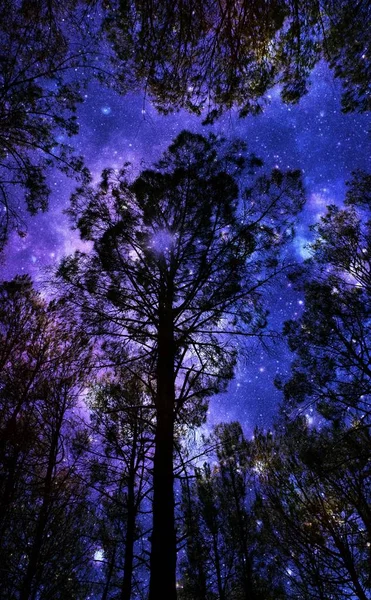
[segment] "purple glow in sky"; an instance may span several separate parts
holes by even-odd
[[[249,151],[262,158],[269,169],[276,165],[282,169],[302,169],[306,188],[307,204],[297,228],[297,234],[291,252],[299,261],[309,255],[306,245],[310,239],[309,225],[316,222],[328,204],[341,204],[351,172],[356,168],[367,169],[371,152],[370,123],[368,115],[342,114],[340,110],[340,88],[325,65],[320,65],[314,70],[310,93],[294,106],[283,105],[277,90],[271,91],[271,103],[262,115],[241,120],[232,112],[226,115],[212,126],[202,127],[200,119],[183,112],[165,116],[159,115],[147,100],[143,105],[143,96],[120,96],[93,82],[86,92],[85,101],[78,111],[80,134],[71,141],[83,156],[96,182],[103,168],[119,168],[127,161],[132,163],[133,175],[156,160],[182,128],[204,133],[211,132],[229,137],[240,137],[247,142]],[[0,270],[2,279],[8,279],[19,273],[30,273],[40,286],[46,277],[46,268],[56,266],[62,257],[79,248],[87,250],[88,246],[80,241],[77,233],[70,230],[67,216],[62,212],[69,206],[69,198],[76,184],[57,171],[50,173],[53,191],[48,212],[32,218],[24,215],[28,233],[23,239],[13,232]],[[258,346],[252,349],[249,358],[240,362],[235,379],[230,385],[228,392],[210,401],[209,424],[224,420],[239,419],[250,433],[256,424],[265,425],[270,423],[280,399],[280,392],[274,389],[273,381],[275,374],[286,374],[289,364],[289,352],[282,343],[268,353]],[[267,291],[267,301],[271,311],[270,326],[279,330],[283,321],[299,314],[303,307],[303,300],[293,291],[289,282],[282,283]]]

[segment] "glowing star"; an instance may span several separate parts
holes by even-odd
[[[100,108],[102,109],[101,110],[102,114],[107,116],[108,115],[111,113],[111,107],[109,106],[104,106]]]
[[[95,551],[94,556],[94,560],[98,562],[103,562],[104,558],[104,551],[103,549],[99,549]]]
[[[309,414],[308,413],[305,415],[308,425],[311,426],[312,426],[314,422],[314,418]]]

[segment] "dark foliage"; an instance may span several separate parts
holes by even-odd
[[[267,92],[276,84],[281,84],[281,98],[286,102],[298,102],[309,89],[309,77],[315,65],[324,58],[343,85],[342,107],[344,111],[370,111],[370,32],[366,24],[370,19],[370,6],[368,1],[339,0],[328,2],[293,0],[289,2],[282,0],[231,0],[198,2],[194,0],[157,1],[137,0],[123,1],[109,0],[104,3],[106,33],[115,50],[116,86],[121,90],[133,89],[140,81],[158,109],[166,114],[182,107],[203,116],[206,122],[212,122],[228,109],[238,107],[241,116],[262,112],[266,101]]]
[[[84,2],[69,0],[62,3],[55,1],[28,0],[9,2],[2,0],[0,4],[0,81],[1,85],[0,100],[0,252],[3,247],[11,230],[16,229],[20,235],[25,235],[26,231],[20,203],[23,197],[28,212],[32,215],[47,208],[50,191],[48,180],[49,167],[56,165],[66,174],[86,178],[88,175],[81,157],[74,155],[66,140],[78,132],[78,125],[75,113],[77,105],[82,101],[81,88],[81,70],[89,57],[89,44],[85,35],[87,28],[83,10]]]
[[[285,397],[295,403],[314,403],[319,411],[328,418],[342,420],[346,414],[349,419],[370,419],[371,370],[370,365],[371,338],[370,333],[371,289],[370,268],[371,242],[369,212],[366,189],[368,175],[357,173],[348,193],[347,202],[349,206],[343,209],[330,205],[327,213],[315,228],[317,238],[312,246],[313,256],[304,268],[294,276],[297,286],[304,291],[306,308],[299,321],[286,323],[285,331],[292,349],[296,354],[292,377],[284,386]]]
[[[204,417],[207,398],[223,388],[232,376],[237,346],[232,340],[236,332],[248,337],[259,335],[266,324],[265,312],[261,306],[260,289],[283,269],[278,263],[279,250],[289,238],[290,222],[304,202],[300,173],[275,171],[256,179],[250,188],[239,190],[239,181],[257,160],[248,158],[240,142],[228,145],[212,136],[207,138],[183,131],[153,169],[143,171],[133,183],[127,182],[125,170],[118,174],[105,170],[100,186],[80,188],[74,195],[70,212],[85,239],[95,241],[91,255],[77,254],[66,259],[59,268],[58,277],[71,300],[79,307],[87,330],[106,344],[126,368],[139,374],[146,393],[152,397],[156,412],[155,446],[153,480],[154,487],[150,598],[156,598],[160,592],[175,598],[176,542],[174,524],[173,457],[174,427],[176,422],[200,424]]]
[[[88,535],[90,518],[87,491],[81,482],[79,474],[80,453],[74,452],[74,441],[81,426],[74,414],[74,408],[88,371],[89,359],[89,343],[77,326],[73,316],[63,304],[53,303],[48,305],[33,289],[29,277],[20,277],[0,285],[1,368],[0,383],[0,587],[3,598],[26,600],[33,598],[48,599],[85,598],[88,588],[86,578],[90,570],[91,548]]]

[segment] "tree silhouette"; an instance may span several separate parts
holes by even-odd
[[[12,281],[2,283],[0,287],[1,356],[0,395],[0,518],[1,564],[0,577],[2,593],[6,597],[27,600],[34,598],[68,598],[73,592],[76,598],[82,598],[89,589],[82,580],[89,570],[89,542],[87,538],[89,519],[87,492],[81,484],[79,476],[79,456],[74,453],[73,447],[79,425],[73,413],[77,398],[88,372],[90,350],[88,341],[77,326],[73,316],[63,303],[47,303],[34,291],[29,277],[18,277]]]
[[[209,549],[205,543],[205,534],[202,527],[201,520],[200,508],[197,501],[197,487],[189,475],[182,480],[181,499],[182,531],[184,534],[185,540],[183,550],[184,555],[180,562],[181,582],[178,596],[185,599],[204,600],[207,596],[210,578],[208,560],[209,562]],[[197,475],[200,479],[200,470]]]
[[[286,322],[285,330],[291,349],[297,352],[291,378],[283,385],[286,399],[298,403],[314,403],[325,416],[335,419],[354,418],[370,419],[370,343],[370,295],[371,291],[370,264],[371,242],[368,198],[363,193],[367,180],[367,175],[358,173],[349,189],[347,199],[348,207],[342,209],[332,206],[314,229],[318,237],[312,246],[313,256],[295,277],[298,288],[304,291],[306,308],[301,318],[296,322]]]
[[[56,165],[67,174],[88,177],[81,158],[75,155],[66,140],[79,131],[75,113],[77,105],[82,101],[80,72],[89,54],[89,43],[86,37],[81,41],[88,24],[86,20],[81,21],[83,1],[69,0],[62,4],[52,0],[47,2],[26,0],[22,2],[13,2],[11,8],[6,0],[0,1],[0,79],[1,83],[0,102],[0,204],[2,208],[0,222],[0,252],[3,247],[11,230],[16,229],[21,235],[25,235],[25,224],[19,204],[20,198],[23,194],[28,212],[33,215],[47,208],[50,189],[47,178],[47,170],[52,165]]]
[[[260,524],[258,540],[258,550],[276,575],[284,584],[288,598],[301,598],[306,599],[335,597],[343,599],[354,597],[365,600],[370,589],[369,566],[369,518],[366,513],[370,498],[370,491],[368,486],[370,447],[369,431],[365,428],[356,427],[349,430],[337,430],[330,427],[318,432],[309,430],[305,419],[298,419],[265,436],[258,432],[255,438],[255,460],[260,483],[259,495],[255,506],[256,516]]]
[[[153,410],[146,396],[141,389],[138,378],[128,377],[126,373],[119,370],[115,375],[99,384],[95,384],[90,402],[93,434],[96,440],[90,465],[91,478],[90,483],[94,490],[98,491],[97,502],[99,506],[97,543],[104,552],[103,587],[102,600],[117,597],[121,600],[130,600],[134,586],[143,575],[143,564],[147,561],[143,550],[144,530],[150,526],[141,513],[145,502],[148,510],[150,486],[149,463],[153,445]]]
[[[254,501],[261,488],[257,479],[255,442],[246,440],[239,422],[217,424],[207,444],[213,450],[208,463],[195,469],[195,475],[184,480],[182,500],[184,534],[186,539],[181,567],[182,575],[179,598],[184,599],[222,599],[236,598],[247,600],[275,600],[287,598],[281,579],[264,559],[264,550],[273,555],[272,548],[267,549],[261,539],[261,532],[257,530],[257,516],[254,508]]]
[[[176,540],[174,522],[173,461],[174,424],[195,414],[200,422],[200,410],[210,395],[222,389],[232,375],[236,356],[235,331],[247,336],[257,336],[267,320],[259,296],[260,288],[285,267],[278,265],[278,252],[288,238],[292,216],[303,204],[303,193],[299,172],[282,173],[275,169],[270,177],[262,175],[253,187],[239,191],[238,181],[247,165],[254,166],[258,160],[245,158],[240,143],[227,147],[213,136],[206,138],[183,131],[152,170],[144,170],[131,185],[122,174],[105,171],[100,185],[95,189],[88,187],[78,190],[72,201],[71,213],[84,239],[95,240],[91,255],[77,254],[64,260],[57,273],[71,299],[80,306],[86,329],[94,335],[118,340],[117,347],[126,350],[126,368],[143,365],[142,381],[154,399],[156,414],[155,448],[153,472],[153,529],[152,534],[150,596],[152,600],[162,594],[175,599]]]
[[[282,385],[286,401],[285,410],[305,411],[311,404],[316,416],[324,416],[327,420],[319,433],[303,430],[302,441],[296,441],[291,428],[290,447],[299,451],[294,463],[287,465],[286,483],[277,484],[274,503],[285,518],[293,536],[301,529],[302,546],[307,558],[300,561],[305,567],[297,581],[302,580],[303,588],[311,580],[314,590],[312,595],[324,598],[331,594],[346,598],[352,594],[364,600],[370,588],[370,515],[368,507],[370,500],[369,471],[370,449],[370,273],[370,231],[368,173],[356,172],[348,189],[345,208],[329,206],[326,214],[314,228],[316,239],[311,245],[312,256],[293,276],[296,286],[305,293],[305,310],[297,322],[289,321],[284,325],[291,349],[296,353],[290,378]],[[289,503],[289,495],[299,501],[303,507]],[[308,542],[316,547],[316,557],[308,547]],[[299,479],[292,483],[297,464]],[[294,509],[288,514],[289,507],[295,507],[295,518],[299,521],[294,525]],[[294,462],[295,451],[288,450],[286,454],[290,453]],[[280,439],[282,450],[286,442]]]

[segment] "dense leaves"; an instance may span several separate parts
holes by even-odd
[[[237,106],[241,116],[262,112],[267,101],[269,90],[279,84],[284,102],[297,102],[309,90],[309,76],[317,63],[324,58],[343,85],[342,106],[345,111],[368,111],[370,107],[370,30],[364,25],[371,19],[368,0],[337,0],[332,2],[268,0],[231,0],[199,2],[192,0],[167,1],[69,0],[65,2],[18,0],[9,9],[7,1],[0,2],[0,38],[2,50],[0,57],[0,203],[2,207],[0,222],[0,250],[4,247],[10,231],[16,229],[21,236],[26,234],[26,221],[21,198],[30,214],[46,210],[51,189],[49,179],[50,167],[57,166],[65,173],[87,179],[88,174],[81,157],[75,155],[67,139],[78,132],[76,109],[83,98],[81,85],[95,74],[105,84],[123,93],[135,91],[147,94],[159,110],[166,113],[182,108],[203,116],[206,122],[212,122],[227,110]]]
[[[312,245],[313,255],[304,269],[295,276],[298,287],[304,291],[306,307],[302,317],[296,322],[287,322],[286,332],[291,347],[297,354],[291,379],[284,386],[286,397],[294,402],[313,402],[325,416],[340,419],[347,413],[349,419],[370,419],[370,351],[371,347],[370,326],[370,294],[371,290],[370,271],[370,260],[371,246],[369,208],[367,204],[367,194],[362,194],[369,176],[358,173],[348,192],[348,208],[341,209],[330,205],[327,213],[315,228],[317,239]]]
[[[48,305],[33,289],[29,277],[19,277],[0,286],[1,367],[0,384],[0,513],[1,563],[0,578],[3,597],[27,600],[32,597],[46,598],[84,598],[87,588],[83,581],[89,570],[89,547],[88,530],[90,518],[86,487],[82,486],[79,475],[79,454],[73,453],[73,442],[81,425],[74,413],[78,398],[88,372],[89,358],[89,343],[77,326],[73,316],[65,306],[52,303]]]
[[[84,2],[69,0],[65,3],[21,0],[10,3],[2,0],[0,4],[0,80],[1,84],[0,101],[0,252],[6,241],[9,233],[14,227],[21,235],[25,234],[25,224],[19,204],[22,195],[30,215],[46,210],[50,193],[50,184],[48,180],[49,167],[56,164],[64,173],[87,177],[82,158],[73,154],[67,140],[79,130],[75,113],[77,105],[82,101],[80,72],[89,57],[89,44],[84,35],[88,27],[83,11]],[[84,46],[81,41],[84,36]]]
[[[183,485],[183,524],[186,542],[181,563],[180,598],[294,599],[356,598],[366,600],[371,586],[369,565],[371,544],[370,539],[370,434],[368,428],[358,425],[350,429],[323,428],[321,432],[309,429],[305,419],[282,423],[272,432],[255,431],[254,439],[247,441],[238,422],[217,426],[212,438],[217,442],[216,452],[202,468],[197,467]]]
[[[212,122],[225,111],[235,106],[242,116],[260,113],[265,105],[267,93],[274,85],[281,84],[281,98],[286,102],[297,102],[309,89],[309,75],[320,60],[325,59],[343,84],[342,110],[370,111],[370,60],[369,55],[370,33],[365,24],[370,20],[370,7],[367,1],[338,0],[334,2],[263,0],[231,0],[198,2],[193,0],[159,1],[132,0],[128,1],[109,0],[105,5],[105,28],[116,53],[115,67],[119,89],[126,90],[140,81],[159,110],[166,113],[182,107],[204,116],[206,122]]]
[[[216,426],[211,439],[216,449],[215,460],[195,469],[194,479],[188,477],[183,486],[183,499],[182,503],[184,531],[186,537],[185,556],[181,563],[181,599],[218,598],[222,600],[232,598],[259,600],[282,597],[282,590],[265,576],[261,567],[256,545],[255,523],[251,509],[253,494],[255,475],[251,459],[251,448],[244,435],[240,424],[236,422]]]
[[[356,598],[366,600],[370,589],[369,565],[370,553],[369,506],[371,489],[369,484],[370,436],[367,428],[355,427],[348,431],[325,429],[319,433],[309,431],[305,421],[298,420],[273,434],[257,435],[254,449],[256,462],[260,476],[261,487],[254,508],[259,528],[260,550],[266,564],[285,585],[288,598],[302,598],[306,600],[322,598]]]

